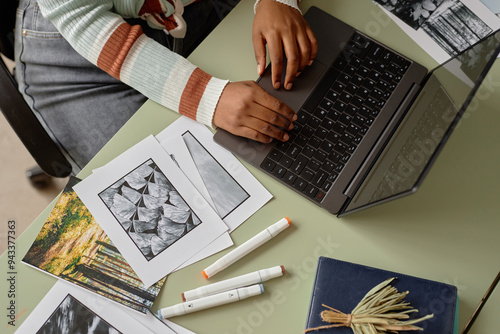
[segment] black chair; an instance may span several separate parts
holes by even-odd
[[[27,171],[27,176],[32,184],[36,187],[43,187],[48,183],[51,177],[65,178],[72,173],[72,166],[46,131],[22,96],[18,89],[17,84],[11,73],[2,59],[0,57],[0,109],[8,122],[36,162],[38,166]],[[18,2],[17,0],[2,0],[0,4],[0,52],[6,57],[10,59],[14,58],[14,31],[15,13]]]

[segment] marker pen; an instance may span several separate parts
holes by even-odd
[[[169,318],[186,314],[234,302],[264,293],[264,289],[262,283],[248,287],[240,288],[205,297],[171,306],[158,310],[158,316],[162,319]]]
[[[230,252],[222,257],[203,271],[202,274],[205,278],[211,277],[224,269],[271,239],[291,225],[290,219],[287,216],[264,230]]]
[[[285,273],[285,269],[282,265],[260,270],[250,273],[215,283],[204,286],[182,293],[182,297],[183,301],[189,301],[210,295],[211,295],[237,288],[243,287],[259,283],[281,276]]]

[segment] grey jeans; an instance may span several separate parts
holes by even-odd
[[[60,34],[50,21],[44,18],[35,0],[21,0],[17,11],[15,45],[16,73],[19,89],[38,118],[74,166],[76,173],[91,159],[138,109],[147,100],[143,95],[104,72],[79,55]],[[186,36],[181,43],[182,49],[174,49],[186,57],[196,46],[220,21],[239,0],[204,0],[186,7],[184,16],[189,28]],[[161,43],[172,50],[174,44],[172,39],[159,30],[152,29],[141,19],[126,20],[132,24],[140,24],[145,34]]]

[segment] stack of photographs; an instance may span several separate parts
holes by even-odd
[[[114,303],[102,298],[97,298],[70,284],[62,281],[58,281],[16,331],[16,334],[30,334],[34,333],[41,334],[63,333],[96,334],[142,333],[173,334],[194,334],[194,333],[168,320],[161,321],[150,312],[145,315],[141,315],[127,309],[121,308]]]
[[[113,304],[125,306],[124,311],[130,310],[143,317],[152,318],[150,310],[167,279],[167,275],[233,245],[230,233],[273,197],[234,156],[213,142],[211,133],[206,127],[182,116],[157,136],[149,136],[82,180],[72,176],[38,235],[23,259],[24,263],[58,278],[83,293],[92,292],[91,296],[99,295]],[[95,325],[97,332],[121,333],[120,329],[112,326],[79,301],[72,293],[61,297],[60,306],[40,328],[39,333],[51,332],[61,321],[70,319],[76,322],[67,324],[68,328],[86,323]],[[73,319],[76,308],[85,320]],[[179,327],[173,333],[185,330]]]
[[[156,299],[165,281],[165,277],[149,287],[145,286],[76,194],[72,188],[81,180],[71,177],[34,242],[24,257],[22,261],[27,264],[59,278],[84,288],[142,313],[147,313]]]

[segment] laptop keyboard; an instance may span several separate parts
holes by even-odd
[[[337,179],[339,174],[347,163],[378,114],[385,104],[411,64],[410,62],[381,45],[356,33],[346,45],[337,59],[299,112],[293,128],[289,133],[290,139],[286,142],[279,142],[261,164],[262,168],[317,202],[320,202]]]

